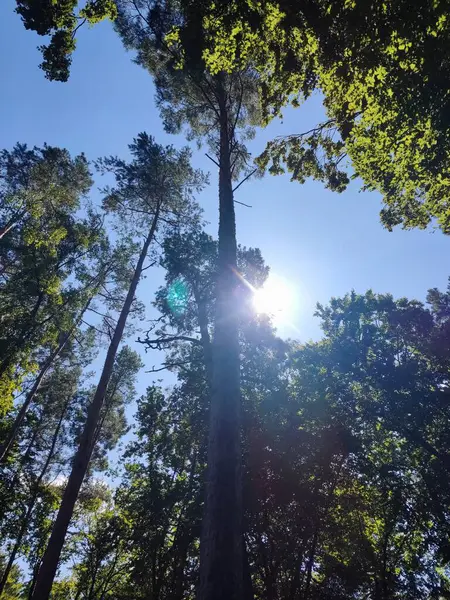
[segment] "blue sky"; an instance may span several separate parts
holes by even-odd
[[[360,293],[371,287],[374,291],[423,299],[429,287],[445,287],[450,270],[445,259],[450,241],[438,231],[385,231],[379,223],[380,197],[375,193],[359,193],[359,182],[353,182],[348,191],[340,195],[325,190],[320,183],[310,181],[303,185],[290,182],[288,177],[266,177],[261,180],[249,182],[239,189],[235,198],[253,206],[251,210],[237,205],[238,242],[247,246],[258,246],[272,271],[290,282],[296,291],[296,307],[291,319],[296,329],[284,327],[280,334],[304,340],[320,336],[317,320],[312,317],[316,301],[323,302],[354,289]],[[128,144],[138,132],[145,130],[162,143],[185,144],[184,138],[164,134],[153,98],[154,94],[151,78],[144,70],[132,63],[132,55],[126,52],[109,23],[103,23],[92,29],[83,28],[80,33],[69,82],[64,84],[47,81],[38,66],[42,57],[36,48],[43,40],[23,28],[13,0],[3,0],[0,6],[0,79],[2,83],[0,119],[1,147],[10,148],[18,141],[31,145],[47,143],[66,147],[73,153],[84,152],[90,160],[110,153],[126,157]],[[305,131],[323,118],[320,97],[315,97],[300,109],[288,111],[283,122],[277,121],[264,131],[259,131],[250,147],[257,153],[263,149],[266,141],[277,135]],[[217,232],[218,210],[216,174],[212,171],[211,184],[199,198],[212,234]],[[149,272],[140,292],[141,300],[150,303],[155,288],[161,282],[161,274]],[[194,149],[194,164],[208,171],[212,165],[201,151]],[[151,382],[151,375],[140,378],[139,389]],[[156,362],[151,359],[147,362],[150,366]]]

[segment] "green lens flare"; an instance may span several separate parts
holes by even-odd
[[[173,314],[180,315],[184,313],[187,307],[188,297],[188,290],[187,286],[185,282],[181,280],[175,280],[170,286],[168,290],[167,297],[167,302],[169,307]]]

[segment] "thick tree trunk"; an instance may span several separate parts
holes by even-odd
[[[62,500],[43,559],[32,596],[32,600],[48,600],[56,573],[61,552],[77,498],[89,464],[94,445],[94,441],[108,384],[112,374],[115,360],[140,277],[142,273],[143,265],[156,229],[159,215],[157,211],[148,236],[141,251],[137,265],[109,347],[100,379],[96,391],[89,409],[78,449],[73,460],[72,469],[65,489]]]
[[[231,174],[230,139],[230,128],[226,94],[219,77],[218,91],[220,116],[219,196],[220,211],[217,298],[213,352],[213,383],[211,399],[205,510],[202,529],[200,564],[200,583],[198,600],[242,600],[243,580],[241,470],[240,416],[239,345],[235,290],[237,286],[236,265],[236,238],[234,205]]]
[[[11,552],[7,565],[0,581],[0,599],[8,580],[9,575],[14,564],[17,554],[19,551],[22,544],[23,537],[27,530],[29,522],[37,500],[40,485],[47,471],[53,457],[58,437],[69,404],[68,400],[64,406],[56,428],[52,438],[51,446],[44,465],[33,487],[33,491],[27,506],[27,509],[21,524],[13,549]]]

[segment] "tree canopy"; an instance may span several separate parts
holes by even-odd
[[[435,227],[450,234],[448,118],[450,4],[445,0],[379,0],[228,0],[15,0],[23,25],[44,38],[42,67],[48,80],[68,81],[78,29],[109,20],[136,64],[152,78],[156,106],[165,133],[177,136],[172,144],[160,144],[152,133],[140,132],[123,153],[95,158],[47,144],[31,147],[21,143],[0,152],[0,600],[444,600],[450,597],[450,289],[433,288],[413,299],[357,288],[315,306],[322,333],[310,341],[284,337],[276,330],[275,307],[257,304],[274,277],[259,248],[243,246],[236,211],[237,197],[256,176],[287,174],[301,185],[311,178],[342,194],[353,180],[382,196],[381,222],[387,229]],[[323,120],[269,141],[258,157],[250,153],[252,139],[287,110],[294,115],[315,96],[323,101]],[[216,184],[217,235],[213,235],[197,199],[211,180]],[[205,154],[212,173],[197,168],[195,147]],[[286,233],[271,227],[274,249]],[[282,198],[274,195],[271,209],[280,210]],[[278,286],[275,301],[287,291]]]

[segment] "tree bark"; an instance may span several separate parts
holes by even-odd
[[[231,129],[223,78],[219,74],[217,90],[220,118],[219,191],[219,233],[218,272],[215,325],[215,333],[213,343],[213,382],[211,399],[205,507],[202,529],[200,556],[200,583],[198,600],[242,600],[243,585],[242,525],[240,415],[239,347],[236,302],[237,277],[235,272],[237,251],[234,206],[231,171]]]
[[[194,296],[196,303],[201,339],[207,382],[210,392],[213,384],[213,362],[211,342],[208,327],[208,318],[206,310],[205,301],[199,294],[197,289],[194,287]]]
[[[88,411],[87,417],[78,448],[73,461],[72,468],[46,550],[41,564],[32,596],[32,600],[48,600],[57,570],[61,552],[77,498],[89,464],[94,445],[94,440],[108,384],[112,374],[115,360],[135,294],[142,272],[145,259],[156,229],[159,213],[159,208],[155,214],[149,233],[141,251],[137,265],[109,347],[100,379],[94,396]]]

